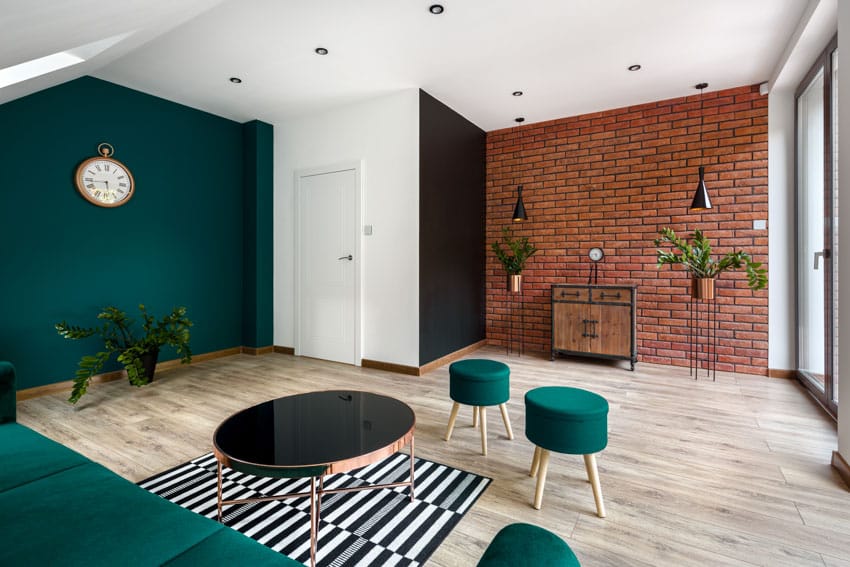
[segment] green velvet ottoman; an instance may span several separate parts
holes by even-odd
[[[509,383],[510,369],[506,364],[488,359],[467,359],[452,363],[449,368],[450,378],[450,397],[454,402],[451,412],[445,440],[450,440],[459,409],[461,404],[473,406],[473,427],[476,427],[480,416],[482,454],[487,456],[487,437],[486,406],[499,405],[508,438],[514,438],[507,411],[506,403],[510,397],[510,388]]]
[[[537,478],[534,507],[540,510],[549,461],[550,451],[568,454],[583,455],[587,474],[592,486],[598,517],[605,517],[605,510],[598,475],[595,454],[607,446],[607,428],[608,402],[600,395],[578,388],[549,386],[531,390],[525,394],[526,416],[526,436],[535,446],[530,475]]]
[[[479,562],[477,567],[541,567],[546,566],[569,567],[580,567],[580,563],[571,549],[561,538],[545,529],[528,524],[516,523],[504,527],[495,537],[490,544]]]

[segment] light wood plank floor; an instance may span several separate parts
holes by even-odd
[[[394,395],[410,404],[417,413],[416,448],[420,456],[493,477],[495,481],[428,563],[434,566],[473,566],[498,528],[518,520],[544,526],[568,540],[585,567],[608,565],[737,565],[850,566],[850,493],[828,463],[837,443],[835,426],[794,381],[718,373],[717,381],[689,379],[687,369],[641,364],[631,373],[624,364],[562,359],[553,362],[536,356],[506,357],[503,350],[487,347],[471,356],[499,359],[510,364],[512,399],[508,404],[516,439],[508,441],[496,408],[488,412],[489,456],[480,456],[480,436],[471,426],[471,410],[463,407],[450,444],[443,441],[450,408],[447,366],[420,378],[278,354],[259,356],[240,355],[161,372],[154,383],[138,390],[120,381],[93,386],[75,410],[64,401],[66,395],[51,395],[19,403],[19,421],[79,451],[134,482],[209,451],[214,428],[231,413],[268,399],[317,389],[352,388]],[[542,511],[531,508],[535,481],[527,475],[534,447],[524,438],[523,392],[541,385],[570,385],[594,390],[610,400],[609,446],[597,457],[608,518],[598,519],[581,457],[552,454]]]

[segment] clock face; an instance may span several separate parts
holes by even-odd
[[[111,158],[103,157],[95,157],[85,161],[78,167],[75,180],[78,189],[84,198],[96,205],[106,207],[117,207],[127,202],[132,196],[134,189],[133,177],[127,168],[120,162]]]
[[[590,249],[588,256],[592,261],[597,262],[601,260],[604,256],[602,249],[597,247]]]

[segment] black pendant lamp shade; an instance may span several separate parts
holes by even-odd
[[[704,166],[699,166],[699,177],[698,184],[690,208],[691,211],[700,211],[713,208],[711,202],[704,180]],[[702,146],[702,141],[703,118],[702,91],[709,85],[706,83],[699,83],[694,87],[700,90],[700,145]],[[700,153],[702,157],[702,147],[701,146]]]
[[[521,222],[527,220],[527,214],[522,199],[522,185],[517,186],[518,195],[513,214],[512,219],[513,222]]]
[[[704,180],[704,166],[699,166],[699,179],[697,188],[690,206],[690,210],[696,211],[710,209],[712,208],[711,202]]]

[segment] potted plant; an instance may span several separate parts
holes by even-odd
[[[191,362],[191,351],[189,343],[191,322],[186,316],[186,307],[175,307],[171,313],[158,320],[148,314],[144,305],[140,303],[139,307],[143,319],[141,336],[136,336],[133,331],[134,320],[128,317],[126,313],[113,306],[106,307],[96,316],[105,322],[99,327],[86,328],[70,325],[64,321],[54,325],[59,335],[67,339],[77,340],[99,335],[103,341],[104,349],[96,354],[83,356],[76,371],[71,395],[69,401],[74,405],[86,392],[92,377],[100,371],[113,354],[117,354],[117,361],[122,364],[132,385],[143,386],[152,380],[160,348],[164,345],[174,346],[181,356],[181,362],[187,364]]]
[[[508,274],[508,289],[512,292],[517,292],[521,291],[521,284],[522,278],[521,273],[525,266],[526,261],[538,251],[529,241],[527,237],[522,237],[514,238],[509,227],[502,228],[502,239],[508,250],[504,250],[498,241],[492,243],[492,248],[496,255]]]
[[[741,251],[728,252],[717,261],[711,255],[712,250],[709,241],[699,229],[694,231],[690,243],[678,237],[671,228],[663,228],[660,232],[660,237],[654,240],[655,246],[670,245],[672,250],[657,249],[657,265],[659,269],[666,264],[671,265],[681,264],[692,275],[692,296],[696,299],[714,299],[714,279],[726,271],[744,268],[747,274],[748,286],[754,290],[763,289],[767,283],[767,274],[761,263],[753,261],[748,253]]]

